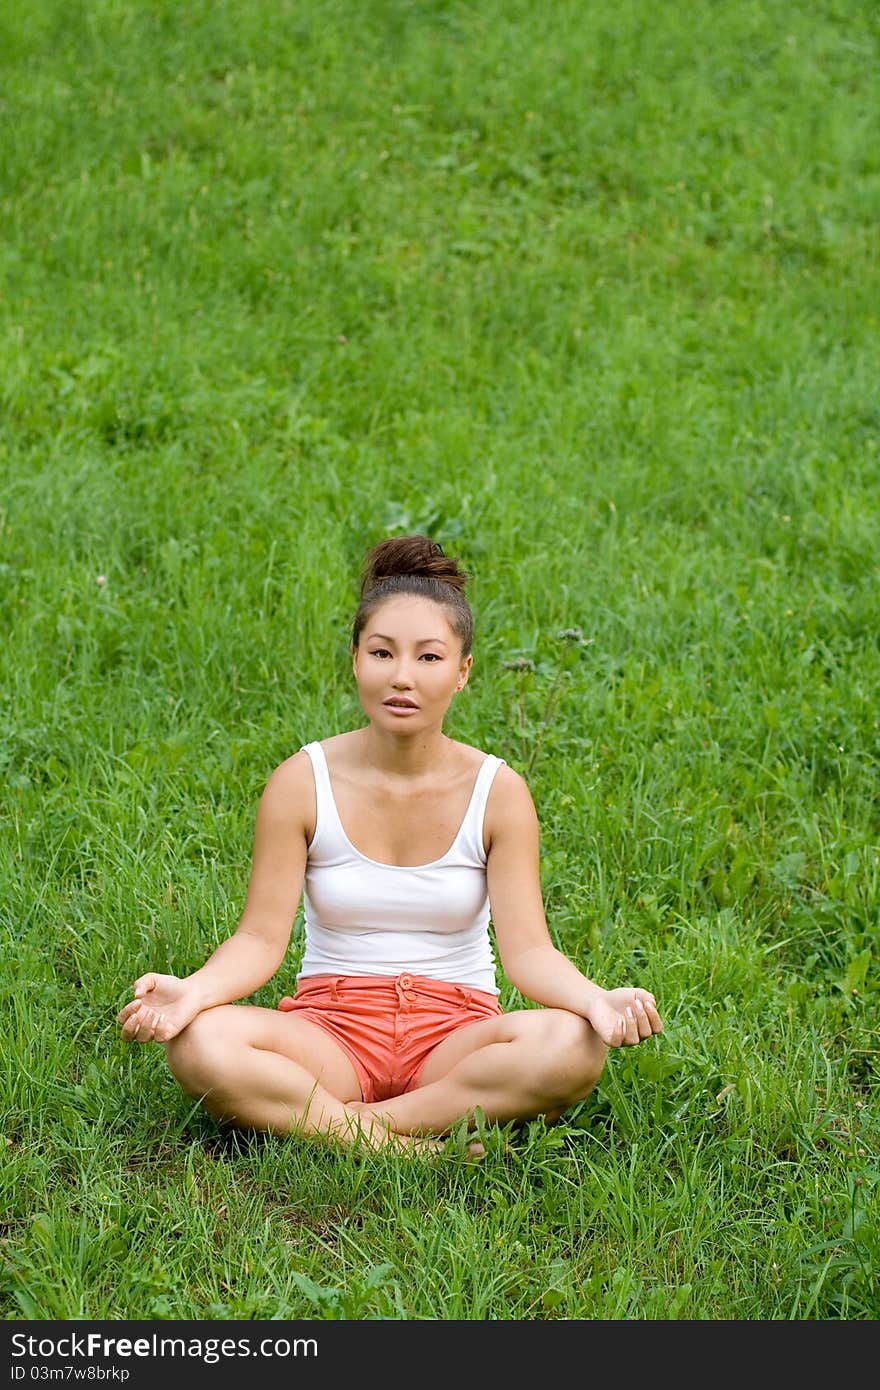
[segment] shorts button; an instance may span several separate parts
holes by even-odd
[[[412,983],[412,977],[406,974],[400,976],[399,982],[402,989],[408,989]]]

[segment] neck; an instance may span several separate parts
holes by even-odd
[[[451,741],[440,729],[425,731],[417,736],[402,738],[368,725],[364,731],[364,750],[366,761],[377,770],[393,776],[416,777],[435,769],[444,759]]]

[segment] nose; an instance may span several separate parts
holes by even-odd
[[[395,667],[391,683],[395,689],[411,688],[413,683],[408,663],[402,658],[395,663]]]

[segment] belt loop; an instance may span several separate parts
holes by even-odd
[[[338,1001],[338,991],[339,977],[331,977],[330,986],[331,999],[332,999],[334,1003]]]

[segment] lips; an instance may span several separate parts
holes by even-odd
[[[401,698],[395,698],[384,701],[384,703],[387,707],[396,708],[416,709],[417,707],[413,701]]]

